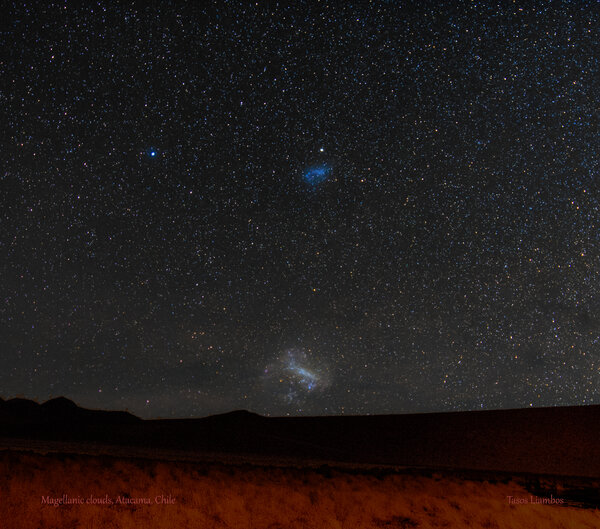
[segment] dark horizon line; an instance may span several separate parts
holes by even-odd
[[[233,409],[229,411],[201,416],[177,417],[163,417],[143,418],[131,412],[128,408],[120,409],[90,408],[82,406],[73,400],[63,395],[52,397],[44,401],[40,401],[17,394],[13,397],[5,398],[0,394],[0,405],[16,401],[33,403],[38,406],[43,406],[53,402],[65,402],[80,410],[113,413],[126,413],[142,421],[193,420],[204,419],[238,414],[268,419],[287,418],[287,419],[349,417],[391,417],[433,415],[451,415],[493,412],[500,412],[532,410],[545,410],[570,408],[577,409],[594,407],[600,405],[594,404],[572,405],[542,406],[532,406],[520,408],[491,408],[467,410],[437,411],[394,413],[357,414],[352,413],[313,415],[266,415],[244,408]]]

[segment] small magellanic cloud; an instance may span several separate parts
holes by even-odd
[[[326,180],[330,176],[331,172],[331,167],[324,165],[319,165],[308,168],[304,172],[304,179],[307,183],[313,187],[317,186]]]

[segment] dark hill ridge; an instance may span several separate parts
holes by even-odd
[[[137,417],[127,412],[117,411],[92,410],[81,408],[65,397],[59,397],[47,401],[42,404],[27,399],[17,398],[6,400],[0,400],[0,427],[27,425],[59,424],[76,422],[80,424],[91,423],[128,423],[141,421]]]
[[[377,416],[292,417],[271,418],[240,410],[225,414],[196,419],[141,420],[127,413],[84,410],[66,399],[55,399],[42,405],[19,399],[0,402],[0,436],[118,444],[147,449],[184,451],[188,453],[207,453],[214,452],[268,457],[320,460],[339,462],[499,471],[596,477],[600,477],[600,406],[544,408]]]

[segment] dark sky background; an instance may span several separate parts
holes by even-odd
[[[599,209],[600,9],[598,2],[295,2],[291,8],[261,1],[251,7],[237,2],[149,2],[125,7],[109,2],[35,2],[9,4],[1,22],[0,275],[0,396],[45,399],[63,395],[86,407],[128,410],[144,418],[203,416],[242,408],[269,415],[374,414],[600,404],[600,214]]]

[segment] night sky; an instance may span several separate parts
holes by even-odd
[[[599,198],[600,5],[596,2],[539,2],[295,2],[291,8],[263,2],[149,2],[128,8],[109,2],[16,2],[4,9],[1,27],[0,264],[0,396],[45,399],[63,395],[88,408],[126,409],[144,418],[203,416],[242,408],[268,415],[376,414],[600,404],[600,221]]]

